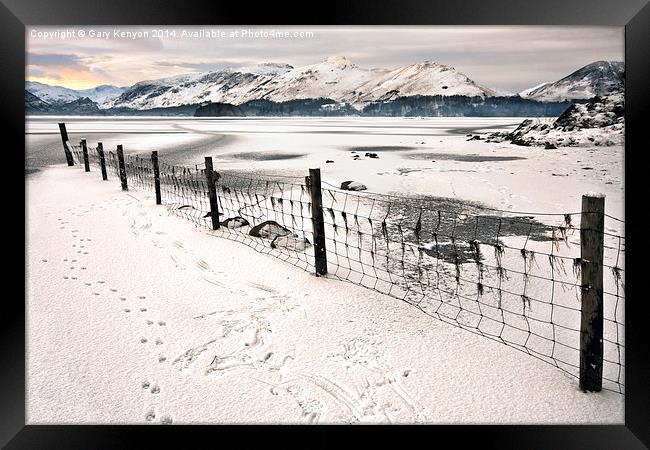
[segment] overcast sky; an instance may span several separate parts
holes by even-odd
[[[624,61],[624,27],[479,26],[321,27],[304,26],[296,27],[251,26],[231,27],[203,27],[27,27],[27,79],[79,89],[104,84],[127,86],[139,81],[186,73],[267,62],[287,63],[296,66],[314,64],[329,56],[342,55],[361,66],[390,68],[428,60],[450,65],[485,87],[513,93],[546,81],[554,81],[589,63],[599,60]],[[312,33],[305,37],[242,36],[242,29],[249,32],[272,31]],[[223,34],[212,37],[183,36],[183,30],[190,32],[205,30]],[[114,36],[114,31],[143,32],[143,37]]]

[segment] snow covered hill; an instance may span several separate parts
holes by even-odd
[[[109,85],[103,85],[88,89],[80,90],[76,90],[60,86],[53,86],[39,82],[27,81],[25,86],[26,90],[43,101],[53,105],[69,103],[84,98],[88,98],[94,102],[100,104],[110,100],[120,95],[126,88]]]
[[[327,98],[338,101],[350,100],[360,86],[386,73],[386,69],[367,69],[359,66],[342,56],[328,57],[320,63],[297,68],[282,75],[266,85],[261,98],[279,102],[296,99],[319,98]]]
[[[25,107],[27,112],[43,112],[48,110],[51,105],[43,100],[37,96],[26,90],[25,91]]]
[[[96,103],[101,104],[111,100],[118,97],[120,94],[126,90],[126,87],[118,87],[110,85],[101,85],[94,88],[82,90],[77,90],[77,91],[81,98],[86,97]]]
[[[478,96],[483,97],[496,95],[495,91],[478,85],[472,80],[452,67],[445,65],[427,61],[421,63],[411,64],[389,71],[359,86],[344,99],[352,103],[365,103],[371,101],[387,101],[399,97],[444,95],[442,96],[462,95],[470,97]]]
[[[253,100],[270,100],[276,102],[283,102],[300,99],[314,99],[325,98],[353,104],[360,110],[367,102],[417,95],[447,95],[488,96],[495,95],[494,91],[480,86],[451,67],[431,62],[411,64],[393,70],[378,68],[371,69],[360,67],[341,55],[327,58],[320,63],[294,68],[285,64],[267,64],[194,74],[140,82],[129,88],[117,98],[102,105],[103,108],[124,107],[143,109],[205,103],[226,103],[237,105]]]
[[[265,92],[264,85],[283,73],[291,67],[287,65],[274,65],[264,64],[264,65],[194,74],[182,75],[160,79],[139,82],[129,88],[118,97],[101,105],[102,108],[115,108],[122,107],[138,109],[146,109],[215,102],[235,104],[239,104],[259,98]]]
[[[585,66],[565,77],[555,82],[548,82],[525,90],[519,93],[520,97],[542,101],[559,101],[581,99],[588,99],[598,96],[603,96],[624,91],[624,77],[625,67],[623,62],[609,61],[598,61]]]
[[[566,109],[557,119],[540,118],[524,120],[512,133],[493,133],[488,137],[487,142],[496,142],[507,140],[517,145],[530,146],[545,146],[550,149],[559,146],[599,146],[622,145],[624,141],[624,94],[613,94],[602,98],[597,97],[589,103],[575,104]]]
[[[59,86],[52,86],[38,82],[28,81],[26,83],[26,90],[43,101],[50,104],[60,104],[70,102],[80,98],[80,95],[75,91],[71,89]]]
[[[317,101],[325,99],[340,103],[343,108],[353,107],[354,114],[370,108],[374,110],[389,108],[388,115],[404,115],[404,105],[395,103],[421,102],[425,98],[434,99],[435,105],[453,98],[458,104],[450,115],[465,115],[467,106],[496,99],[495,111],[503,111],[498,105],[517,103],[513,99],[529,102],[544,102],[550,105],[570,101],[585,101],[594,97],[624,92],[624,63],[599,61],[588,65],[554,83],[544,83],[521,92],[516,96],[504,96],[494,90],[480,85],[450,66],[430,61],[406,65],[392,69],[361,67],[343,56],[331,56],[318,63],[300,67],[279,63],[269,63],[226,68],[208,72],[186,74],[152,80],[141,81],[127,88],[104,85],[85,90],[76,90],[34,82],[26,82],[26,90],[51,106],[50,111],[54,111],[57,106],[87,98],[96,103],[103,113],[116,114],[194,106],[198,107],[213,104],[235,107],[254,101],[265,101],[291,105],[296,101]],[[537,115],[538,105],[531,109],[509,109],[513,115]],[[496,115],[487,111],[482,114]],[[445,112],[437,111],[434,116]]]

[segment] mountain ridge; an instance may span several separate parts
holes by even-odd
[[[163,110],[188,112],[194,104],[197,109],[209,105],[249,105],[240,110],[217,106],[210,110],[257,114],[250,105],[259,105],[263,110],[285,112],[287,104],[300,108],[291,115],[299,114],[304,106],[306,114],[313,115],[316,105],[329,115],[342,112],[399,115],[405,111],[411,114],[437,115],[448,113],[453,115],[474,114],[500,115],[489,110],[488,104],[493,108],[505,107],[507,111],[523,114],[556,114],[560,105],[624,91],[624,63],[614,61],[599,61],[589,64],[554,82],[546,82],[510,96],[500,94],[495,90],[482,86],[452,67],[438,62],[426,61],[399,66],[393,69],[361,67],[344,56],[331,56],[318,63],[297,67],[282,63],[265,63],[171,76],[152,80],[143,80],[125,88],[107,85],[84,90],[76,90],[30,81],[26,81],[26,91],[37,98],[26,98],[26,108],[37,114],[53,113],[57,108],[69,109],[69,103],[85,98],[95,103],[102,114]],[[86,112],[90,110],[87,102],[78,102]],[[541,107],[540,103],[549,103],[548,107]],[[261,100],[271,103],[250,103]],[[521,102],[514,97],[526,100]]]
[[[584,100],[624,91],[625,66],[623,62],[601,60],[586,65],[555,82],[548,82],[520,92],[520,97],[543,101]]]

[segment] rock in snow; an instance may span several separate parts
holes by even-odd
[[[250,230],[249,234],[252,236],[266,238],[272,240],[279,236],[283,236],[292,235],[291,231],[274,221],[269,220],[255,226]]]
[[[366,186],[358,182],[352,181],[345,181],[341,183],[341,187],[340,188],[344,190],[357,191],[366,190],[367,188]]]
[[[587,103],[575,104],[566,109],[557,119],[545,118],[525,119],[512,133],[493,133],[489,135],[488,142],[510,141],[514,144],[524,146],[543,146],[547,149],[552,149],[558,146],[600,146],[621,145],[624,140],[624,99],[623,94],[613,94],[602,98],[598,97]]]
[[[238,216],[237,217],[229,218],[220,223],[222,224],[221,225],[228,228],[239,228],[241,227],[250,225],[250,224],[245,218]]]
[[[311,245],[310,241],[305,238],[301,238],[295,234],[280,236],[276,236],[271,243],[271,248],[284,248],[295,251],[303,251]]]

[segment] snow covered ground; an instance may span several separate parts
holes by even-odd
[[[102,182],[98,172],[65,167],[55,119],[41,118],[27,122],[27,158],[34,157],[39,171],[27,177],[27,302],[27,423],[624,423],[624,396],[610,391],[587,395],[578,390],[577,380],[548,364],[506,346],[439,321],[394,298],[331,278],[320,278],[238,243],[213,236],[154,204],[152,192],[121,192],[117,179]],[[466,134],[515,129],[519,119],[239,119],[221,120],[171,119],[66,119],[72,141],[86,136],[91,146],[101,139],[106,150],[123,143],[127,152],[144,153],[159,149],[163,161],[191,164],[212,153],[218,168],[304,176],[308,168],[321,166],[324,181],[336,185],[345,180],[359,180],[372,191],[427,194],[479,201],[501,209],[559,213],[580,211],[580,195],[593,190],[607,193],[607,213],[623,218],[622,147],[544,149],[466,140]],[[379,153],[379,159],[351,160],[353,150]]]

